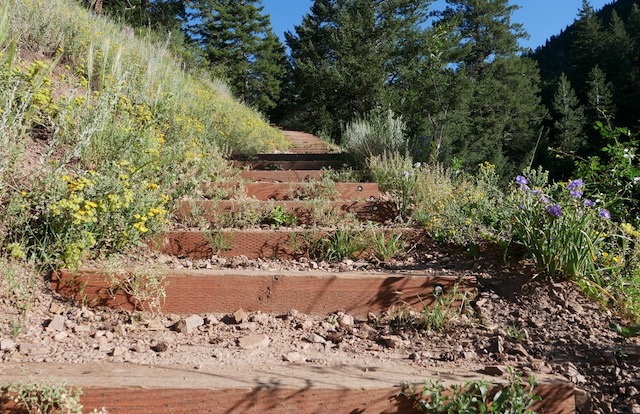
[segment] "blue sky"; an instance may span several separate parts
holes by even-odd
[[[521,42],[521,46],[533,48],[543,45],[550,36],[557,34],[563,29],[574,21],[582,4],[582,0],[512,0],[512,3],[522,7],[513,15],[513,21],[523,24],[525,29],[530,35],[530,39]],[[284,40],[284,32],[288,30],[293,31],[294,26],[300,24],[304,15],[309,11],[313,1],[309,0],[263,0],[266,13],[270,14],[273,27],[276,34]],[[590,0],[590,4],[597,10],[613,0]],[[434,5],[434,10],[446,4],[445,0],[437,0]]]

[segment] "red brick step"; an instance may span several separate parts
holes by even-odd
[[[69,386],[83,388],[81,402],[86,413],[105,407],[110,414],[204,413],[289,414],[311,413],[317,414],[356,413],[402,413],[413,414],[417,412],[405,398],[398,395],[404,382],[418,385],[442,380],[446,385],[459,384],[473,380],[484,380],[496,386],[505,385],[505,379],[484,376],[473,372],[439,372],[400,366],[327,366],[311,364],[295,365],[215,367],[211,366],[150,366],[127,364],[32,364],[4,364],[0,379],[4,383],[24,380],[27,376],[37,382],[52,378],[64,379]],[[549,414],[570,414],[576,411],[572,384],[555,376],[538,375],[539,385],[535,392],[543,398],[532,409]]]
[[[285,313],[294,308],[306,314],[328,314],[339,311],[345,311],[355,316],[366,317],[369,312],[378,313],[385,311],[394,304],[400,303],[421,310],[435,301],[434,290],[439,287],[446,292],[452,291],[455,285],[458,293],[476,290],[476,279],[470,276],[459,277],[447,274],[387,272],[328,272],[320,270],[306,271],[256,271],[228,269],[224,270],[165,270],[166,296],[161,308],[164,313],[182,314],[205,313],[230,313],[242,308],[248,311],[259,311],[273,313]],[[99,270],[82,270],[75,272],[63,270],[52,277],[52,287],[63,296],[87,303],[91,306],[106,306],[117,309],[136,310],[134,299],[121,291],[110,291],[109,278]]]

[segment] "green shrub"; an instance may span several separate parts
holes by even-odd
[[[374,110],[367,117],[357,119],[347,124],[342,135],[342,142],[347,151],[351,153],[355,158],[361,162],[365,162],[370,158],[374,156],[381,156],[386,154],[403,153],[406,151],[406,138],[404,134],[406,126],[401,117],[397,116],[390,109],[386,111]]]

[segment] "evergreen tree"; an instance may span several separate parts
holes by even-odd
[[[96,14],[106,14],[114,18],[119,19],[134,27],[149,27],[160,32],[164,32],[179,31],[186,18],[185,2],[181,0],[82,0],[83,4],[92,8]]]
[[[451,137],[452,154],[462,159],[466,165],[473,167],[484,161],[493,162],[501,175],[510,175],[531,162],[539,137],[544,110],[540,103],[539,76],[535,63],[529,59],[519,56],[518,40],[526,35],[521,26],[511,22],[510,18],[516,7],[508,4],[508,0],[446,0],[449,5],[443,14],[443,22],[455,22],[459,45],[454,61],[459,66],[458,73],[459,78],[465,78],[467,121],[467,133]]]
[[[585,120],[584,109],[580,105],[577,97],[566,75],[563,73],[559,80],[553,103],[554,132],[554,140],[559,146],[561,151],[565,152],[576,153],[585,147],[585,138],[584,134],[585,124]]]
[[[308,129],[318,132],[323,131],[338,139],[341,127],[359,115],[365,116],[373,109],[379,106],[393,105],[393,90],[410,69],[409,62],[414,62],[418,49],[420,36],[423,31],[420,27],[427,19],[427,7],[432,0],[315,0],[309,14],[305,16],[301,25],[295,27],[295,33],[286,33],[287,43],[290,47],[293,68],[292,79],[297,91],[297,118],[306,124]]]
[[[579,90],[583,90],[589,73],[594,64],[594,57],[601,55],[603,48],[603,27],[601,22],[588,0],[583,0],[581,10],[579,11],[578,18],[574,25],[573,38],[569,51],[570,67],[567,68],[569,78],[572,82]]]
[[[615,105],[613,102],[612,83],[607,82],[605,73],[596,65],[591,71],[588,78],[587,103],[587,124],[594,125],[596,121],[609,120],[615,119],[616,111]]]
[[[285,52],[282,44],[272,31],[269,16],[263,14],[263,7],[260,0],[192,0],[192,12],[190,18],[192,24],[189,28],[189,35],[204,51],[213,73],[229,82],[231,88],[236,97],[264,112],[274,107],[279,97],[284,69]]]

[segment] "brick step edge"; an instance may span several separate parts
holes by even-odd
[[[238,168],[248,167],[254,170],[319,170],[323,168],[341,169],[349,164],[342,161],[232,161],[232,165]]]
[[[86,412],[105,407],[110,414],[205,413],[217,412],[258,414],[339,413],[418,413],[406,398],[400,395],[402,383],[409,383],[419,388],[430,381],[444,381],[446,385],[459,384],[472,380],[486,380],[496,388],[505,385],[505,379],[485,376],[474,372],[439,372],[387,366],[373,366],[369,367],[304,365],[217,367],[205,366],[196,369],[190,365],[167,366],[158,365],[152,366],[125,364],[4,364],[0,379],[3,383],[7,382],[24,381],[26,377],[39,382],[51,377],[65,380],[68,386],[83,388],[81,402]],[[576,412],[573,385],[557,377],[540,375],[536,393],[543,398],[532,409],[549,414],[567,414]]]
[[[321,183],[313,183],[313,184],[297,181],[292,182],[281,182],[277,183],[257,182],[242,183],[246,197],[252,197],[261,200],[293,200],[298,195],[304,196],[305,194],[322,193],[322,191],[327,191]],[[372,201],[380,198],[380,191],[377,183],[352,182],[354,183],[335,183],[336,200],[367,200]],[[240,189],[241,183],[235,182],[229,182],[221,184],[211,184],[211,189],[222,188]]]
[[[275,162],[284,161],[334,161],[349,162],[349,155],[345,153],[330,153],[324,152],[322,153],[309,154],[301,153],[261,153],[248,155],[238,154],[232,155],[231,160],[238,161],[277,161]]]
[[[325,172],[324,170],[290,170],[286,171],[282,170],[245,170],[240,172],[240,179],[264,182],[296,182],[316,180],[321,180]]]
[[[298,259],[304,257],[308,254],[306,250],[310,243],[319,238],[325,238],[333,232],[328,230],[302,228],[300,229],[248,229],[244,230],[226,229],[207,231],[173,231],[157,237],[149,241],[150,248],[164,254],[198,259],[209,258],[215,255],[226,257],[245,256],[250,259]],[[415,244],[424,239],[424,233],[420,230],[409,228],[392,228],[390,229],[376,229],[379,235],[384,231],[385,237],[401,233],[403,241],[408,244]],[[365,257],[372,254],[372,249],[367,249],[361,253],[359,257]]]
[[[460,303],[463,295],[473,296],[477,289],[476,277],[431,273],[414,273],[390,272],[386,273],[306,271],[255,271],[231,269],[215,270],[165,270],[157,274],[163,281],[166,297],[160,304],[160,309],[150,309],[147,303],[138,303],[134,297],[123,289],[114,289],[112,279],[127,280],[136,273],[129,271],[116,275],[110,274],[99,269],[83,269],[78,271],[62,270],[52,276],[52,288],[65,297],[93,306],[104,306],[115,309],[136,310],[159,310],[165,313],[182,314],[231,313],[240,308],[253,312],[285,313],[294,308],[304,313],[326,315],[343,310],[355,316],[366,318],[370,312],[377,314],[387,310],[393,305],[412,307],[419,311],[433,304],[436,299],[435,292],[458,294]]]
[[[343,216],[347,214],[353,214],[358,220],[382,223],[397,217],[397,210],[394,202],[384,201],[365,202],[347,201],[316,202],[312,201],[279,201],[269,200],[263,201],[252,199],[245,199],[241,200],[224,200],[220,201],[206,200],[188,200],[182,201],[173,216],[180,221],[186,221],[201,218],[211,222],[223,214],[249,212],[262,214],[266,216],[276,207],[280,207],[288,214],[295,216],[298,224],[314,224],[315,220],[314,213],[333,216],[338,215]]]

